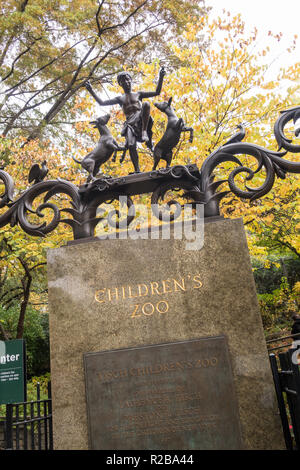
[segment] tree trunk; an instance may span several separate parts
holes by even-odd
[[[17,332],[16,339],[20,339],[23,338],[24,328],[24,323],[25,319],[26,311],[28,305],[30,293],[30,288],[32,280],[32,278],[30,274],[27,278],[27,280],[26,285],[24,291],[24,295],[23,300],[21,304],[19,319],[17,328]]]
[[[25,317],[30,295],[30,291],[32,280],[32,276],[29,269],[27,264],[21,257],[18,258],[25,272],[24,278],[22,279],[23,293],[23,299],[21,305],[20,312],[17,329],[16,339],[20,339],[23,338],[24,328]]]

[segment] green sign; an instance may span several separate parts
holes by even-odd
[[[8,404],[26,401],[26,380],[25,357],[26,359],[25,350],[25,344],[24,340],[20,339],[18,340],[4,341],[0,341],[0,404]]]

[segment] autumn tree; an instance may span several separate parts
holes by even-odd
[[[172,104],[178,116],[183,117],[186,123],[194,128],[194,140],[192,146],[188,140],[189,135],[183,136],[175,152],[172,164],[197,163],[199,167],[207,156],[223,144],[237,132],[236,126],[242,124],[246,130],[246,136],[244,140],[277,151],[277,145],[273,132],[273,126],[279,115],[280,111],[299,104],[300,86],[299,79],[300,63],[295,64],[286,69],[281,69],[271,80],[267,75],[272,60],[270,47],[259,49],[257,42],[257,29],[250,34],[245,31],[245,24],[239,15],[232,18],[229,14],[211,21],[210,16],[202,17],[198,24],[194,23],[188,25],[183,35],[188,47],[184,48],[173,42],[170,47],[180,66],[166,76],[160,100],[166,100],[173,96]],[[243,217],[247,229],[249,245],[253,255],[264,257],[270,250],[279,249],[299,257],[299,175],[288,174],[284,180],[278,179],[271,192],[262,199],[251,202],[238,200],[232,193],[223,202],[223,213],[228,217]],[[151,87],[153,79],[157,73],[158,63],[140,63],[136,71],[137,76],[142,77],[144,88]],[[152,111],[155,123],[154,133],[156,141],[160,138],[165,126],[165,116],[153,107]],[[224,179],[233,168],[232,163],[225,163],[215,169],[217,178]],[[258,187],[264,182],[265,173],[259,171],[249,186]],[[255,170],[258,162],[250,156],[240,156],[245,165]],[[153,162],[151,152],[145,152],[143,158],[145,170],[150,170]],[[275,47],[283,36],[270,33]],[[287,132],[287,136],[296,139],[293,125]],[[239,180],[242,188],[245,181],[242,176]],[[297,36],[290,47],[294,48]],[[206,47],[202,47],[204,35]],[[288,158],[297,158],[291,154]]]
[[[32,237],[26,234],[17,226],[10,227],[6,226],[0,229],[0,300],[2,311],[12,310],[17,313],[18,319],[15,332],[16,338],[23,338],[24,328],[28,307],[39,310],[41,305],[47,304],[46,257],[46,249],[54,248],[67,242],[71,237],[71,231],[66,230],[65,225],[60,225],[47,239]],[[76,182],[80,185],[81,180],[79,175],[64,162],[61,151],[49,142],[44,141],[42,146],[39,141],[31,141],[24,148],[24,138],[6,139],[0,138],[0,152],[5,153],[7,147],[14,159],[7,163],[5,168],[16,183],[15,194],[17,199],[28,186],[28,174],[32,165],[36,162],[40,163],[46,159],[49,171],[49,178],[54,179],[59,177]],[[28,214],[31,223],[38,224],[51,220],[53,214],[44,210],[42,215]],[[0,316],[0,335],[3,340],[8,338],[7,326]],[[59,207],[67,205],[66,196],[57,196],[54,202]],[[33,211],[43,202],[41,197],[34,202]],[[6,211],[7,207],[1,210]]]
[[[277,145],[273,132],[273,126],[279,115],[280,111],[299,104],[299,63],[278,72],[270,79],[270,65],[274,58],[271,53],[281,41],[282,35],[269,33],[273,41],[273,48],[267,47],[260,49],[257,44],[257,29],[250,34],[245,32],[245,25],[240,16],[232,17],[228,14],[213,21],[208,16],[204,17],[197,23],[188,24],[181,43],[171,43],[170,48],[176,67],[169,67],[161,95],[158,100],[167,100],[172,96],[172,104],[178,116],[183,117],[186,123],[194,128],[194,140],[192,146],[188,141],[188,135],[183,136],[174,154],[172,164],[184,164],[194,162],[201,166],[204,159],[237,132],[236,126],[242,124],[246,130],[246,141],[277,151]],[[251,255],[261,261],[267,268],[270,264],[269,257],[277,260],[277,267],[281,266],[279,262],[286,256],[299,257],[299,176],[288,174],[284,180],[278,179],[270,193],[261,199],[251,202],[245,200],[241,201],[232,194],[224,199],[222,209],[226,217],[243,217],[247,234]],[[142,62],[132,71],[135,77],[136,89],[152,89],[160,64],[156,61],[151,63]],[[151,112],[154,118],[154,140],[158,141],[164,131],[166,123],[166,117],[153,106]],[[153,163],[152,153],[140,146],[141,164],[143,171],[151,170]],[[224,179],[233,168],[232,163],[225,163],[216,169],[217,179]],[[119,124],[123,119],[121,110],[117,106],[112,111],[114,124],[119,132]],[[240,155],[241,160],[254,171],[258,163],[252,157]],[[249,186],[258,187],[264,182],[265,175],[263,171],[257,174]],[[116,164],[107,162],[107,171],[116,176],[121,174]],[[131,170],[130,159],[122,164],[121,175]],[[110,97],[120,92],[117,84],[107,90]],[[287,136],[295,139],[294,126],[287,130]],[[245,183],[244,178],[240,178],[241,188]],[[297,36],[289,48],[295,47]],[[147,198],[143,195],[139,200],[145,202]],[[290,154],[288,159],[298,158]]]
[[[81,2],[77,1],[78,9],[74,9],[75,1],[56,8],[67,12],[63,23],[46,21],[47,26],[62,34],[61,45],[67,31],[76,32],[72,18],[81,12],[84,33],[79,47],[75,46],[63,55],[63,48],[54,62],[40,71],[42,61],[32,54],[38,73],[15,88],[16,96],[6,86],[19,69],[16,84],[22,81],[20,68],[25,52],[8,70],[14,69],[13,73],[4,81],[7,99],[2,101],[6,126],[11,118],[21,112],[1,141],[2,163],[8,163],[7,170],[19,183],[18,190],[22,191],[28,184],[24,178],[24,165],[27,174],[32,163],[47,159],[52,179],[59,176],[78,184],[82,183],[86,175],[71,158],[74,154],[79,160],[95,146],[99,134],[88,125],[92,117],[102,112],[81,85],[89,77],[99,94],[104,93],[111,97],[121,92],[116,81],[108,79],[123,65],[134,74],[136,86],[146,90],[152,90],[160,65],[159,60],[152,60],[151,52],[144,47],[151,34],[156,41],[167,23],[158,24],[158,29],[152,28],[118,48],[112,49],[114,44],[124,44],[126,34],[132,33],[131,21],[137,21],[136,28],[145,25],[140,4],[128,1],[122,17],[114,5],[107,2],[86,2],[87,9],[94,12],[86,18]],[[276,150],[276,144],[271,127],[282,109],[296,104],[299,99],[299,63],[282,71],[272,81],[266,78],[269,50],[257,48],[257,30],[248,35],[240,16],[233,17],[225,16],[213,21],[209,16],[193,17],[183,30],[179,40],[172,40],[172,27],[168,36],[169,43],[163,45],[164,51],[169,51],[169,59],[165,60],[167,71],[160,100],[166,100],[172,96],[176,114],[195,130],[193,145],[188,142],[188,135],[183,136],[175,152],[172,164],[197,163],[200,168],[205,158],[236,132],[236,126],[242,123],[246,129],[246,141]],[[240,201],[231,194],[224,200],[223,211],[226,217],[244,217],[251,253],[262,258],[279,243],[291,251],[300,249],[294,237],[299,223],[294,215],[298,197],[299,177],[288,175],[285,180],[279,180],[269,195],[254,202]],[[48,235],[45,241],[31,241],[15,227],[5,233],[14,250],[20,249],[32,268],[39,263],[38,255],[45,261],[44,246],[59,246],[72,234],[59,225],[55,232]],[[59,148],[32,139],[46,125],[46,130],[54,124],[60,130],[63,122],[71,117],[75,120],[69,138],[64,140]],[[118,162],[108,161],[103,168],[104,173],[114,176],[126,175],[133,169],[128,155],[121,167]],[[120,132],[124,117],[119,106],[110,109],[112,116],[108,126],[121,144]],[[164,131],[166,122],[165,116],[152,106],[151,113],[154,118],[154,141],[158,141]],[[152,170],[153,160],[152,153],[141,146],[139,150],[142,171]],[[164,21],[172,11],[174,16],[173,31],[185,21],[178,7],[176,12],[172,10],[171,4],[167,1],[170,11]],[[223,179],[232,169],[232,163],[225,163],[216,169],[217,179]],[[21,129],[25,115],[29,124],[26,137],[14,139],[15,130]],[[106,16],[107,24],[97,11],[110,5],[116,16]],[[252,181],[253,186],[260,186],[265,176],[259,172]],[[249,167],[254,169],[256,163],[248,156],[241,156]],[[27,104],[17,104],[17,93],[24,93]],[[134,58],[141,58],[144,53],[148,54],[147,59],[134,66]],[[160,9],[157,2],[145,2],[144,8],[148,7]],[[37,84],[42,91],[28,103]],[[23,274],[23,267],[17,262],[20,281]],[[95,31],[87,41],[85,31]],[[79,59],[86,56],[85,61],[78,70]],[[101,65],[101,76],[97,76],[97,62]],[[284,80],[290,84],[284,89],[279,86]],[[121,21],[122,38],[116,34]],[[139,46],[134,54],[132,47],[135,40]],[[143,195],[138,202],[147,202],[147,196]],[[29,69],[24,63],[24,78]],[[33,251],[36,256],[31,260],[27,259]],[[108,48],[109,38],[115,35],[113,41]],[[58,200],[57,204],[65,204],[64,200]],[[53,89],[58,95],[53,99]],[[55,3],[48,1],[49,8]],[[103,28],[102,36],[97,33]],[[46,9],[46,3],[39,3]],[[62,24],[65,31],[59,31]],[[9,109],[10,98],[13,106]],[[275,42],[281,39],[274,36]],[[60,63],[61,69],[55,68]]]
[[[69,110],[73,107],[75,98],[86,80],[103,85],[125,64],[130,65],[142,58],[167,57],[169,49],[166,40],[181,34],[188,17],[199,17],[205,11],[201,2],[194,0],[177,1],[131,0],[116,2],[109,0],[72,0],[68,1],[46,0],[1,0],[0,21],[0,107],[1,111],[0,132],[3,136],[12,136],[20,132],[27,137],[27,141],[40,137],[44,133],[62,135],[62,124],[70,120]]]
[[[38,141],[45,136],[53,136],[63,144],[60,150],[71,148],[68,142],[64,142],[64,124],[83,118],[79,114],[82,110],[77,98],[86,80],[102,85],[108,82],[111,76],[121,69],[125,63],[130,64],[142,58],[152,58],[154,53],[162,58],[168,57],[168,47],[165,37],[172,38],[182,31],[186,22],[186,15],[197,17],[205,11],[200,2],[194,0],[169,2],[150,0],[128,0],[118,3],[107,0],[76,0],[59,2],[55,0],[3,0],[0,9],[0,105],[1,163],[17,182],[16,197],[29,184],[26,180],[31,164],[46,160],[52,177],[65,177],[79,183],[80,175],[64,171],[64,167],[73,165],[46,140]],[[15,228],[1,230],[1,252],[0,261],[1,275],[1,298],[6,309],[15,301],[19,301],[20,313],[16,337],[22,337],[26,310],[33,294],[34,279],[45,264],[45,247],[60,245],[64,236],[60,226],[47,242],[35,241],[21,233]]]
[[[270,47],[259,49],[257,42],[257,30],[247,34],[244,23],[239,15],[231,17],[229,13],[220,18],[212,19],[207,15],[196,21],[188,23],[179,43],[170,41],[168,45],[172,58],[159,100],[163,101],[173,97],[172,104],[178,116],[183,117],[186,123],[194,128],[194,140],[192,146],[188,140],[189,136],[183,134],[180,142],[174,153],[172,164],[198,163],[199,168],[208,155],[226,142],[236,131],[236,126],[242,123],[246,130],[245,140],[277,151],[277,145],[273,132],[273,125],[280,111],[296,104],[299,99],[299,63],[277,73],[272,80],[266,77],[272,60]],[[299,239],[295,236],[300,225],[296,215],[299,193],[299,176],[288,175],[285,180],[277,180],[272,191],[264,199],[251,202],[241,201],[230,194],[223,202],[223,212],[230,217],[243,217],[249,234],[249,244],[253,254],[260,256],[267,253],[268,246],[272,249],[280,245],[297,255]],[[97,104],[92,107],[92,102],[87,94],[81,93],[76,100],[83,120],[75,124],[76,138],[68,140],[68,151],[84,156],[86,149],[87,138],[97,139],[97,132],[93,132],[86,124],[92,115],[104,112]],[[155,83],[160,65],[157,60],[150,63],[140,62],[138,66],[129,69],[134,76],[134,89],[152,90]],[[104,165],[104,172],[116,176],[128,174],[133,169],[128,155],[121,167],[111,160]],[[112,116],[109,125],[115,137],[122,143],[120,133],[124,117],[119,105],[110,109]],[[154,118],[154,141],[158,141],[165,129],[166,117],[152,105],[151,113]],[[142,171],[152,170],[153,160],[152,153],[141,145],[139,149]],[[225,163],[216,169],[217,176],[221,179],[232,170],[232,163]],[[115,79],[112,86],[107,87],[106,93],[110,98],[121,92]],[[253,186],[260,186],[265,178],[264,172],[259,172],[252,181]],[[257,163],[255,159],[246,155],[243,160],[248,167],[255,169]],[[264,247],[259,241],[266,232],[273,236],[273,243],[266,241]],[[269,33],[273,41],[273,49],[280,42],[282,35]],[[294,129],[290,129],[290,136],[295,138]],[[141,196],[140,200],[146,202],[146,196]],[[272,224],[276,212],[276,226]],[[290,47],[295,47],[296,36]],[[239,182],[243,185],[243,177]]]

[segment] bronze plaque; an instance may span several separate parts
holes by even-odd
[[[188,341],[118,350],[84,354],[85,374],[89,430],[90,449],[121,450],[151,450],[242,449],[237,403],[227,343],[225,336],[204,338]]]

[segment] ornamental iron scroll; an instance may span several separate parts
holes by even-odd
[[[74,240],[93,237],[96,225],[106,218],[109,225],[117,229],[129,227],[135,217],[135,209],[132,196],[150,193],[151,197],[151,205],[153,213],[159,220],[175,220],[183,205],[178,201],[183,198],[195,207],[198,204],[204,204],[204,218],[221,217],[219,203],[230,191],[239,198],[252,201],[264,196],[272,189],[276,178],[285,179],[287,173],[300,173],[300,162],[290,161],[283,157],[289,152],[300,153],[300,146],[285,135],[285,128],[290,121],[296,123],[300,116],[300,106],[282,112],[274,127],[274,133],[278,146],[278,152],[254,144],[241,142],[245,135],[243,131],[209,155],[204,161],[200,170],[195,164],[173,166],[144,173],[134,173],[118,178],[102,177],[78,187],[68,181],[61,179],[42,181],[46,173],[40,178],[35,178],[35,183],[14,200],[15,186],[12,178],[5,170],[0,170],[0,178],[5,190],[0,196],[0,208],[8,207],[0,217],[0,228],[10,223],[12,227],[18,224],[24,232],[30,235],[43,237],[54,230],[60,222],[72,226]],[[123,220],[118,210],[107,212],[101,206],[119,199],[121,195],[126,202],[128,212]],[[216,173],[220,174],[220,165],[229,162],[237,165],[226,179],[217,179]],[[46,209],[52,211],[51,221],[36,224],[30,222],[29,217],[32,213],[42,220]],[[55,202],[50,201],[52,197],[62,195],[69,197],[69,207],[60,209]],[[255,170],[241,163],[242,156],[252,157],[256,163]],[[257,174],[264,179],[260,187],[248,187]],[[166,216],[160,205],[166,198],[169,191],[173,197],[165,205]],[[43,202],[33,209],[33,202],[43,195]],[[237,179],[242,175],[245,181],[243,190],[238,184]],[[226,183],[229,187],[220,191],[219,187]],[[174,214],[170,215],[170,206],[175,208]],[[300,134],[297,128],[295,136]]]

